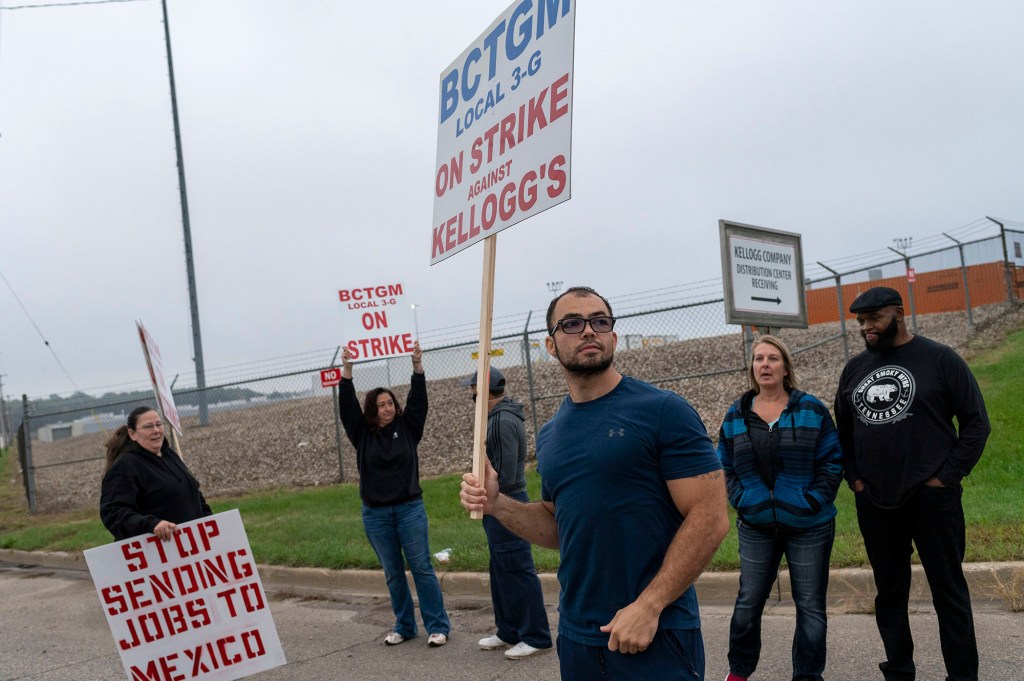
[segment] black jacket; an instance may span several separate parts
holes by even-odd
[[[370,430],[360,407],[352,380],[342,378],[339,388],[339,407],[341,420],[349,440],[355,448],[360,481],[360,492],[363,503],[372,508],[395,505],[423,497],[419,479],[417,446],[422,437],[428,408],[425,374],[413,373],[405,407],[401,415],[396,415],[392,422],[379,430]]]
[[[134,443],[118,457],[104,476],[101,489],[100,510],[101,520],[117,541],[152,532],[161,519],[180,524],[213,514],[201,492],[199,484],[179,456],[169,446],[165,439],[161,451],[161,456],[157,456]]]

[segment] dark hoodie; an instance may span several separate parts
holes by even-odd
[[[104,476],[101,488],[100,511],[101,520],[117,541],[152,532],[161,519],[178,524],[210,515],[212,511],[201,493],[199,484],[179,456],[170,447],[165,438],[159,457],[133,442],[130,447],[121,453]]]
[[[422,438],[428,409],[428,403],[425,374],[413,372],[405,407],[401,415],[396,414],[392,422],[382,428],[375,430],[369,427],[361,409],[352,379],[342,378],[339,388],[339,401],[340,417],[348,437],[356,450],[361,499],[367,507],[376,508],[405,503],[422,497],[419,477],[417,445]]]
[[[487,455],[492,465],[498,473],[500,492],[508,495],[526,492],[525,464],[527,449],[527,438],[524,423],[524,405],[505,396],[489,413],[486,440]]]
[[[754,391],[748,391],[729,408],[719,433],[718,451],[725,473],[730,502],[741,518],[750,525],[799,529],[817,526],[829,521],[835,516],[834,499],[841,480],[841,452],[835,427],[827,408],[816,398],[797,389],[790,393],[788,404],[772,428],[752,410]]]

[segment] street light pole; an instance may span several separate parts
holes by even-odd
[[[167,6],[167,0],[161,0],[163,15],[173,123],[176,148],[176,155],[183,226],[187,274],[191,315],[194,357],[196,372],[196,385],[198,392],[200,426],[207,426],[209,421],[208,413],[205,376],[198,307],[188,206],[181,137],[177,104]]]

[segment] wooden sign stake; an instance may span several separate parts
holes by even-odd
[[[488,411],[489,366],[490,360],[493,308],[493,300],[496,251],[496,235],[490,235],[484,239],[484,250],[481,300],[479,349],[477,363],[477,391],[478,397],[475,403],[475,410],[472,472],[479,482],[483,482],[487,465],[486,442]],[[481,521],[483,513],[479,511],[471,511],[470,518]]]

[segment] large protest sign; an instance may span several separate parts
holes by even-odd
[[[233,510],[181,524],[171,541],[163,542],[152,533],[91,549],[83,552],[128,678],[134,681],[157,681],[195,679],[206,681],[229,681],[285,664],[285,658],[238,510]]]
[[[481,386],[488,380],[497,232],[570,198],[571,135],[575,4],[572,0],[516,0],[440,74],[439,119],[434,185],[434,205],[431,244],[431,266],[483,239],[483,268],[477,373]],[[486,461],[487,401],[478,399],[475,409],[472,468],[478,480],[482,479]],[[475,520],[483,518],[480,512],[470,513]]]
[[[155,341],[140,321],[136,321],[137,328],[141,345],[146,361],[151,382],[161,415],[164,420],[172,425],[176,433],[181,434],[182,430],[178,414],[171,390],[167,385],[163,372],[161,355]]]
[[[354,360],[375,359],[412,354],[414,348],[414,330],[415,320],[411,305],[407,300],[402,283],[390,283],[382,285],[344,289],[338,291],[342,312],[342,327],[347,346]]]
[[[434,201],[431,247],[432,265],[487,237],[570,198],[571,130],[575,2],[571,0],[522,0],[511,5],[441,74],[438,137],[433,191]]]

